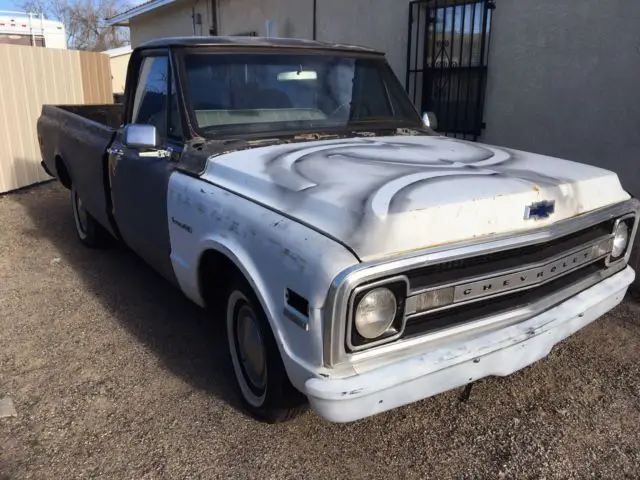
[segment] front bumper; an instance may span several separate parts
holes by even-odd
[[[479,336],[470,341],[454,343],[359,375],[337,379],[311,378],[305,382],[305,392],[314,410],[329,421],[342,422],[353,421],[420,400],[488,376],[505,376],[525,367],[548,355],[554,345],[598,318],[621,302],[636,273],[628,267],[622,271],[572,297],[560,304],[523,322]]]

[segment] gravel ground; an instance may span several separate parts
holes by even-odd
[[[118,246],[102,252],[85,249],[76,241],[67,191],[51,183],[0,197],[0,398],[12,398],[18,417],[0,418],[0,478],[129,478],[133,479],[234,477],[239,478],[343,478],[347,477],[412,478],[638,478],[640,474],[640,303],[629,297],[619,308],[561,344],[546,359],[507,378],[492,378],[476,383],[468,402],[460,403],[457,390],[365,420],[345,425],[329,424],[310,412],[289,423],[273,426],[256,423],[239,411],[220,327],[130,253]]]

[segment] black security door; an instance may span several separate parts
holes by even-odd
[[[419,0],[410,2],[409,25],[409,39],[407,53],[406,89],[417,108],[423,113],[429,111],[435,112],[438,119],[438,131],[447,135],[461,138],[477,140],[484,126],[482,115],[485,95],[492,10],[496,7],[493,0],[468,1],[464,0]]]

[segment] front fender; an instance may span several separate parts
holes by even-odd
[[[337,274],[357,262],[354,256],[339,244],[311,229],[247,199],[240,197],[209,183],[180,173],[175,173],[170,177],[168,206],[172,261],[179,284],[184,293],[198,304],[203,305],[198,272],[202,257],[208,249],[223,253],[244,275],[256,294],[271,326],[289,376],[294,386],[302,389],[306,380],[317,373],[323,364],[323,332],[322,311],[331,283]],[[309,306],[306,326],[294,322],[284,311],[289,308],[285,297],[288,288],[308,301]]]
[[[290,329],[287,323],[291,323],[283,315],[282,303],[276,292],[271,291],[269,285],[273,280],[268,272],[262,272],[258,267],[245,247],[237,242],[232,238],[212,235],[203,239],[200,244],[200,261],[207,251],[214,250],[226,256],[244,276],[253,290],[270,324],[286,368],[290,377],[299,377],[302,383],[310,376],[303,372],[316,370],[312,362],[313,357],[301,357],[292,346],[299,340],[296,329]],[[322,325],[317,323],[322,320],[320,315],[309,315],[308,331],[322,331]],[[203,286],[199,285],[197,290],[201,291]],[[199,301],[204,301],[200,296]],[[284,297],[284,289],[281,296]],[[299,371],[302,365],[303,371]]]

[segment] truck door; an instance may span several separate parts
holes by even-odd
[[[170,259],[170,246],[167,211],[168,182],[184,145],[169,57],[167,52],[151,52],[141,59],[135,95],[127,99],[134,104],[128,111],[125,122],[155,126],[160,140],[160,149],[171,153],[169,157],[143,155],[135,148],[122,145],[122,128],[118,133],[110,149],[109,168],[113,213],[120,235],[127,245],[170,281],[176,281]]]

